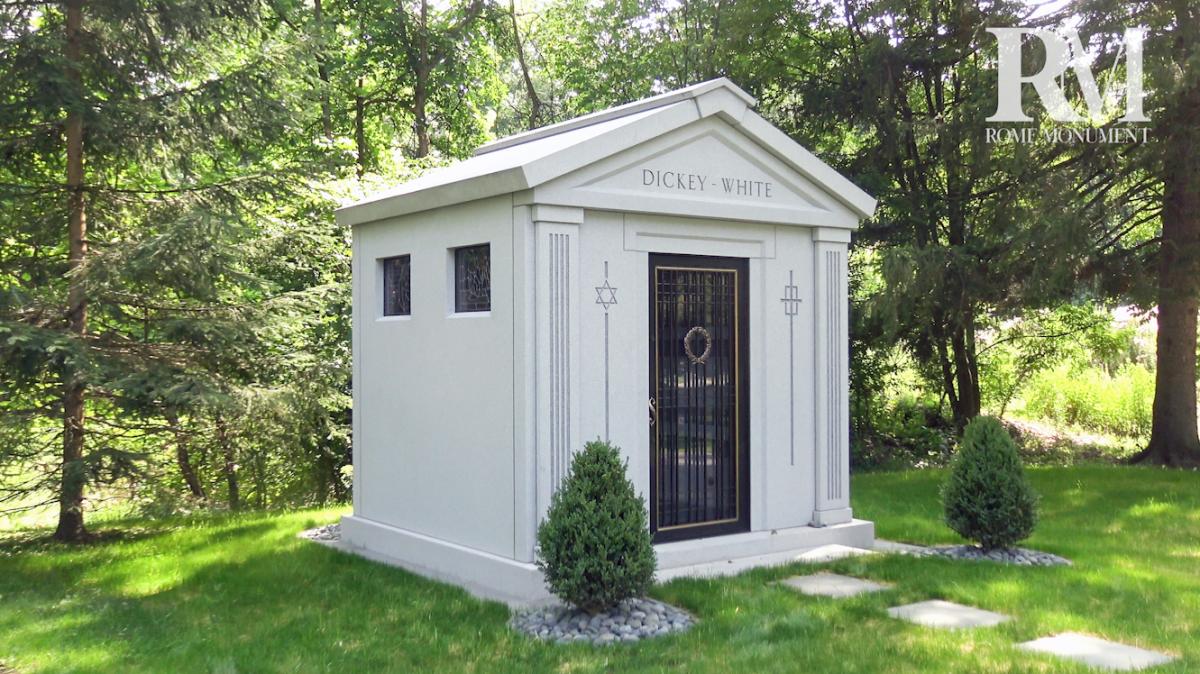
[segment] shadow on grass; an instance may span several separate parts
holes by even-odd
[[[89,533],[85,540],[78,542],[62,542],[53,538],[53,534],[44,530],[25,530],[4,535],[0,539],[0,556],[53,551],[64,551],[93,549],[116,543],[124,543],[149,539],[169,532],[170,528],[156,527],[133,526],[125,528],[108,528]]]

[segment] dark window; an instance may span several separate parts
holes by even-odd
[[[411,279],[410,258],[409,254],[401,256],[383,259],[383,315],[388,316],[407,316],[411,314]]]
[[[455,311],[460,313],[490,311],[491,306],[490,287],[490,244],[482,244],[455,249]]]

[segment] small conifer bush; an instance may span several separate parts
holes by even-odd
[[[1036,524],[1037,497],[1026,477],[1014,442],[1001,423],[992,417],[978,417],[967,425],[958,453],[953,462],[950,475],[941,490],[946,524],[963,537],[977,542],[985,549],[1007,548],[1028,537]]]
[[[608,609],[623,599],[643,595],[652,582],[656,562],[647,523],[644,500],[636,494],[617,449],[598,440],[589,443],[574,457],[569,474],[553,497],[545,520],[539,527],[537,536],[540,552],[537,564],[544,574],[549,589],[562,600],[593,613]]]

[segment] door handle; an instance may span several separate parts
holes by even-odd
[[[648,401],[649,419],[649,423],[651,427],[655,426],[657,419],[657,412],[655,402],[655,400],[652,396]]]

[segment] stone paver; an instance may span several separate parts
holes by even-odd
[[[842,598],[854,596],[869,592],[875,592],[887,589],[891,586],[872,581],[830,573],[817,573],[809,575],[791,577],[780,582],[785,585],[808,595]]]
[[[839,544],[830,544],[814,548],[796,556],[793,561],[808,563],[822,563],[850,557],[875,554],[873,551]]]
[[[893,617],[926,626],[944,629],[957,629],[994,626],[1010,619],[1006,616],[993,612],[940,600],[931,600],[890,608],[886,611]]]
[[[1126,671],[1138,670],[1170,662],[1174,657],[1165,654],[1081,634],[1067,632],[1019,644],[1019,648],[1029,651],[1051,654],[1093,666],[1111,670]]]

